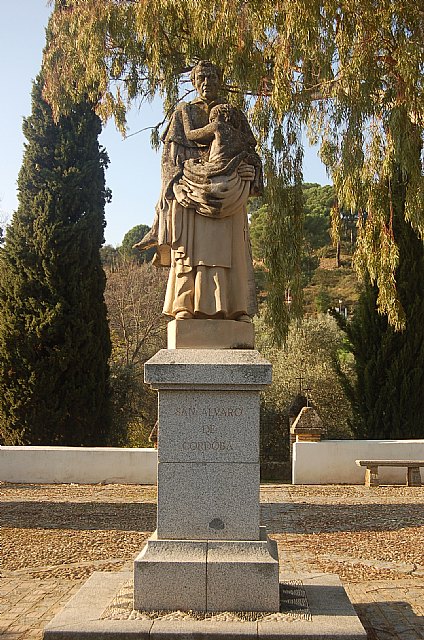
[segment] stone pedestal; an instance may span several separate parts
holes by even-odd
[[[170,321],[167,326],[167,340],[168,349],[254,349],[254,327],[252,323],[247,323],[239,321],[208,319],[203,320],[195,319],[191,320],[186,319]]]
[[[145,366],[145,379],[159,393],[158,484],[158,508],[157,531],[135,561],[134,576],[134,602],[137,609],[181,609],[203,611],[237,610],[242,611],[279,611],[278,559],[276,545],[267,539],[259,524],[259,392],[271,382],[271,365],[254,350],[169,349],[158,352]]]

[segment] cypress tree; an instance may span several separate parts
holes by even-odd
[[[377,312],[377,287],[368,283],[362,293],[354,319],[347,329],[356,363],[357,383],[353,390],[352,399],[355,416],[354,430],[357,437],[374,439],[383,438],[424,438],[424,432],[424,285],[424,246],[403,215],[403,210],[393,217],[393,234],[399,249],[399,264],[396,274],[399,298],[405,313],[407,327],[402,331],[396,331],[389,325],[387,317]],[[398,181],[393,200],[394,209],[403,209],[405,189]]]
[[[87,101],[82,101],[55,123],[49,106],[42,98],[43,80],[41,74],[34,84],[32,95],[32,114],[24,120],[23,129],[27,142],[18,181],[19,206],[7,231],[4,245],[0,252],[0,421],[2,432],[19,434],[22,443],[36,445],[103,445],[107,442],[109,381],[108,359],[111,347],[104,300],[105,277],[100,260],[100,248],[104,239],[104,206],[109,194],[105,186],[104,170],[108,163],[107,153],[97,143],[102,124]]]

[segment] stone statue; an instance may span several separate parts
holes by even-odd
[[[163,311],[167,315],[178,319],[204,318],[227,319],[249,322],[256,311],[256,297],[247,218],[247,201],[250,195],[260,195],[263,187],[261,160],[255,151],[256,142],[246,118],[242,111],[231,106],[219,97],[221,78],[220,70],[209,61],[200,61],[192,71],[191,78],[199,96],[189,103],[180,103],[172,116],[163,137],[164,146],[162,160],[162,188],[152,229],[136,246],[141,250],[156,243],[157,247],[156,265],[171,266]]]

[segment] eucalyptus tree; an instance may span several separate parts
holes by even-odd
[[[58,5],[52,19],[52,35],[44,59],[46,78],[45,95],[57,117],[84,94],[97,103],[97,111],[103,119],[114,117],[119,128],[125,132],[125,113],[133,101],[151,100],[157,92],[164,97],[166,112],[183,96],[190,92],[187,72],[196,60],[209,57],[223,68],[229,100],[248,109],[250,121],[256,132],[266,164],[268,210],[266,259],[270,272],[269,312],[274,323],[277,339],[284,339],[290,313],[299,314],[301,309],[300,261],[302,237],[302,127],[307,126],[312,142],[320,143],[321,155],[333,179],[337,197],[333,231],[337,237],[340,207],[358,212],[358,237],[355,262],[359,275],[367,274],[378,289],[377,305],[392,326],[399,329],[405,326],[405,314],[396,289],[396,272],[400,255],[393,231],[394,217],[403,216],[420,239],[424,231],[423,197],[424,191],[420,155],[423,125],[423,53],[424,15],[417,1],[361,0],[351,3],[334,0],[84,0],[74,0],[67,6]],[[394,210],[392,189],[395,175],[400,175],[406,191],[402,208]],[[283,296],[289,286],[292,298],[289,312]],[[158,143],[158,128],[152,130],[152,141]]]

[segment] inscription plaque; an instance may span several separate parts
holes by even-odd
[[[240,417],[243,415],[243,407],[203,407],[200,409],[196,407],[188,406],[190,407],[183,406],[181,407],[176,407],[175,411],[175,415],[187,418],[191,417],[204,416],[211,418]]]
[[[166,424],[166,439],[160,442],[160,427],[159,430],[159,462],[259,462],[259,400],[257,392],[211,391],[162,390],[159,402],[159,424]]]
[[[199,441],[183,442],[182,447],[183,451],[206,451],[211,450],[216,452],[221,451],[233,451],[234,449],[231,442],[227,441],[223,441],[213,440],[212,442],[206,441]]]

